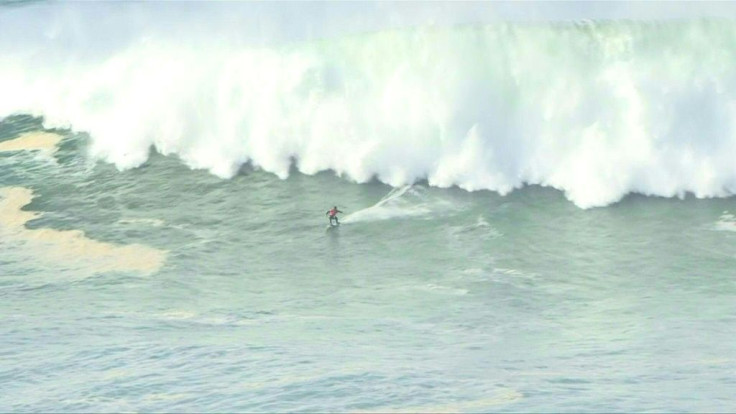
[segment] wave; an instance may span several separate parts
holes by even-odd
[[[101,40],[82,30],[74,38],[50,29],[46,36],[0,40],[0,117],[23,113],[44,117],[45,126],[89,132],[91,156],[127,170],[145,163],[151,150],[178,157],[191,168],[205,169],[223,178],[233,177],[246,162],[286,179],[292,166],[306,175],[328,170],[360,183],[375,179],[399,188],[423,180],[432,186],[494,191],[504,194],[526,185],[550,186],[563,191],[567,198],[582,208],[609,205],[631,192],[660,196],[726,197],[736,193],[736,129],[736,23],[729,20],[702,19],[687,21],[651,22],[619,21],[563,23],[499,23],[444,27],[427,26],[261,45],[195,30],[183,39],[139,25],[126,34],[126,42],[115,38],[92,52],[85,47]]]

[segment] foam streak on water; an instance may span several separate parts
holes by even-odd
[[[0,152],[23,151],[32,151],[37,150],[44,151],[48,153],[53,153],[56,149],[56,147],[62,138],[60,135],[46,132],[37,132],[33,133],[26,133],[12,140],[0,142]]]

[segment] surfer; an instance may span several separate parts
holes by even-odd
[[[342,211],[338,210],[337,206],[334,206],[333,208],[326,212],[326,215],[329,215],[330,225],[333,225],[333,219],[335,223],[334,225],[339,225],[339,223],[337,215],[338,213],[342,213]]]

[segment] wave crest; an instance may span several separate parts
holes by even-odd
[[[361,183],[376,178],[397,188],[423,179],[433,186],[496,191],[503,194],[530,183],[561,189],[580,208],[611,204],[631,192],[670,197],[692,193],[698,197],[721,197],[736,193],[736,139],[733,121],[736,105],[736,24],[728,21],[699,20],[688,22],[652,23],[510,24],[400,30],[259,48],[203,38],[196,45],[163,38],[141,36],[140,41],[91,58],[56,57],[49,67],[37,67],[34,53],[12,51],[0,60],[0,89],[0,117],[22,112],[43,116],[48,127],[71,127],[91,134],[90,155],[115,164],[120,170],[144,164],[151,149],[177,156],[191,168],[206,169],[223,178],[232,177],[245,162],[287,178],[292,162],[306,175],[329,169]]]

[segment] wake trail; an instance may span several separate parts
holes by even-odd
[[[434,197],[430,195],[425,187],[417,185],[405,185],[393,189],[372,206],[359,210],[346,216],[341,222],[346,223],[370,222],[402,218],[414,218],[447,211],[452,209],[452,203],[439,197]]]

